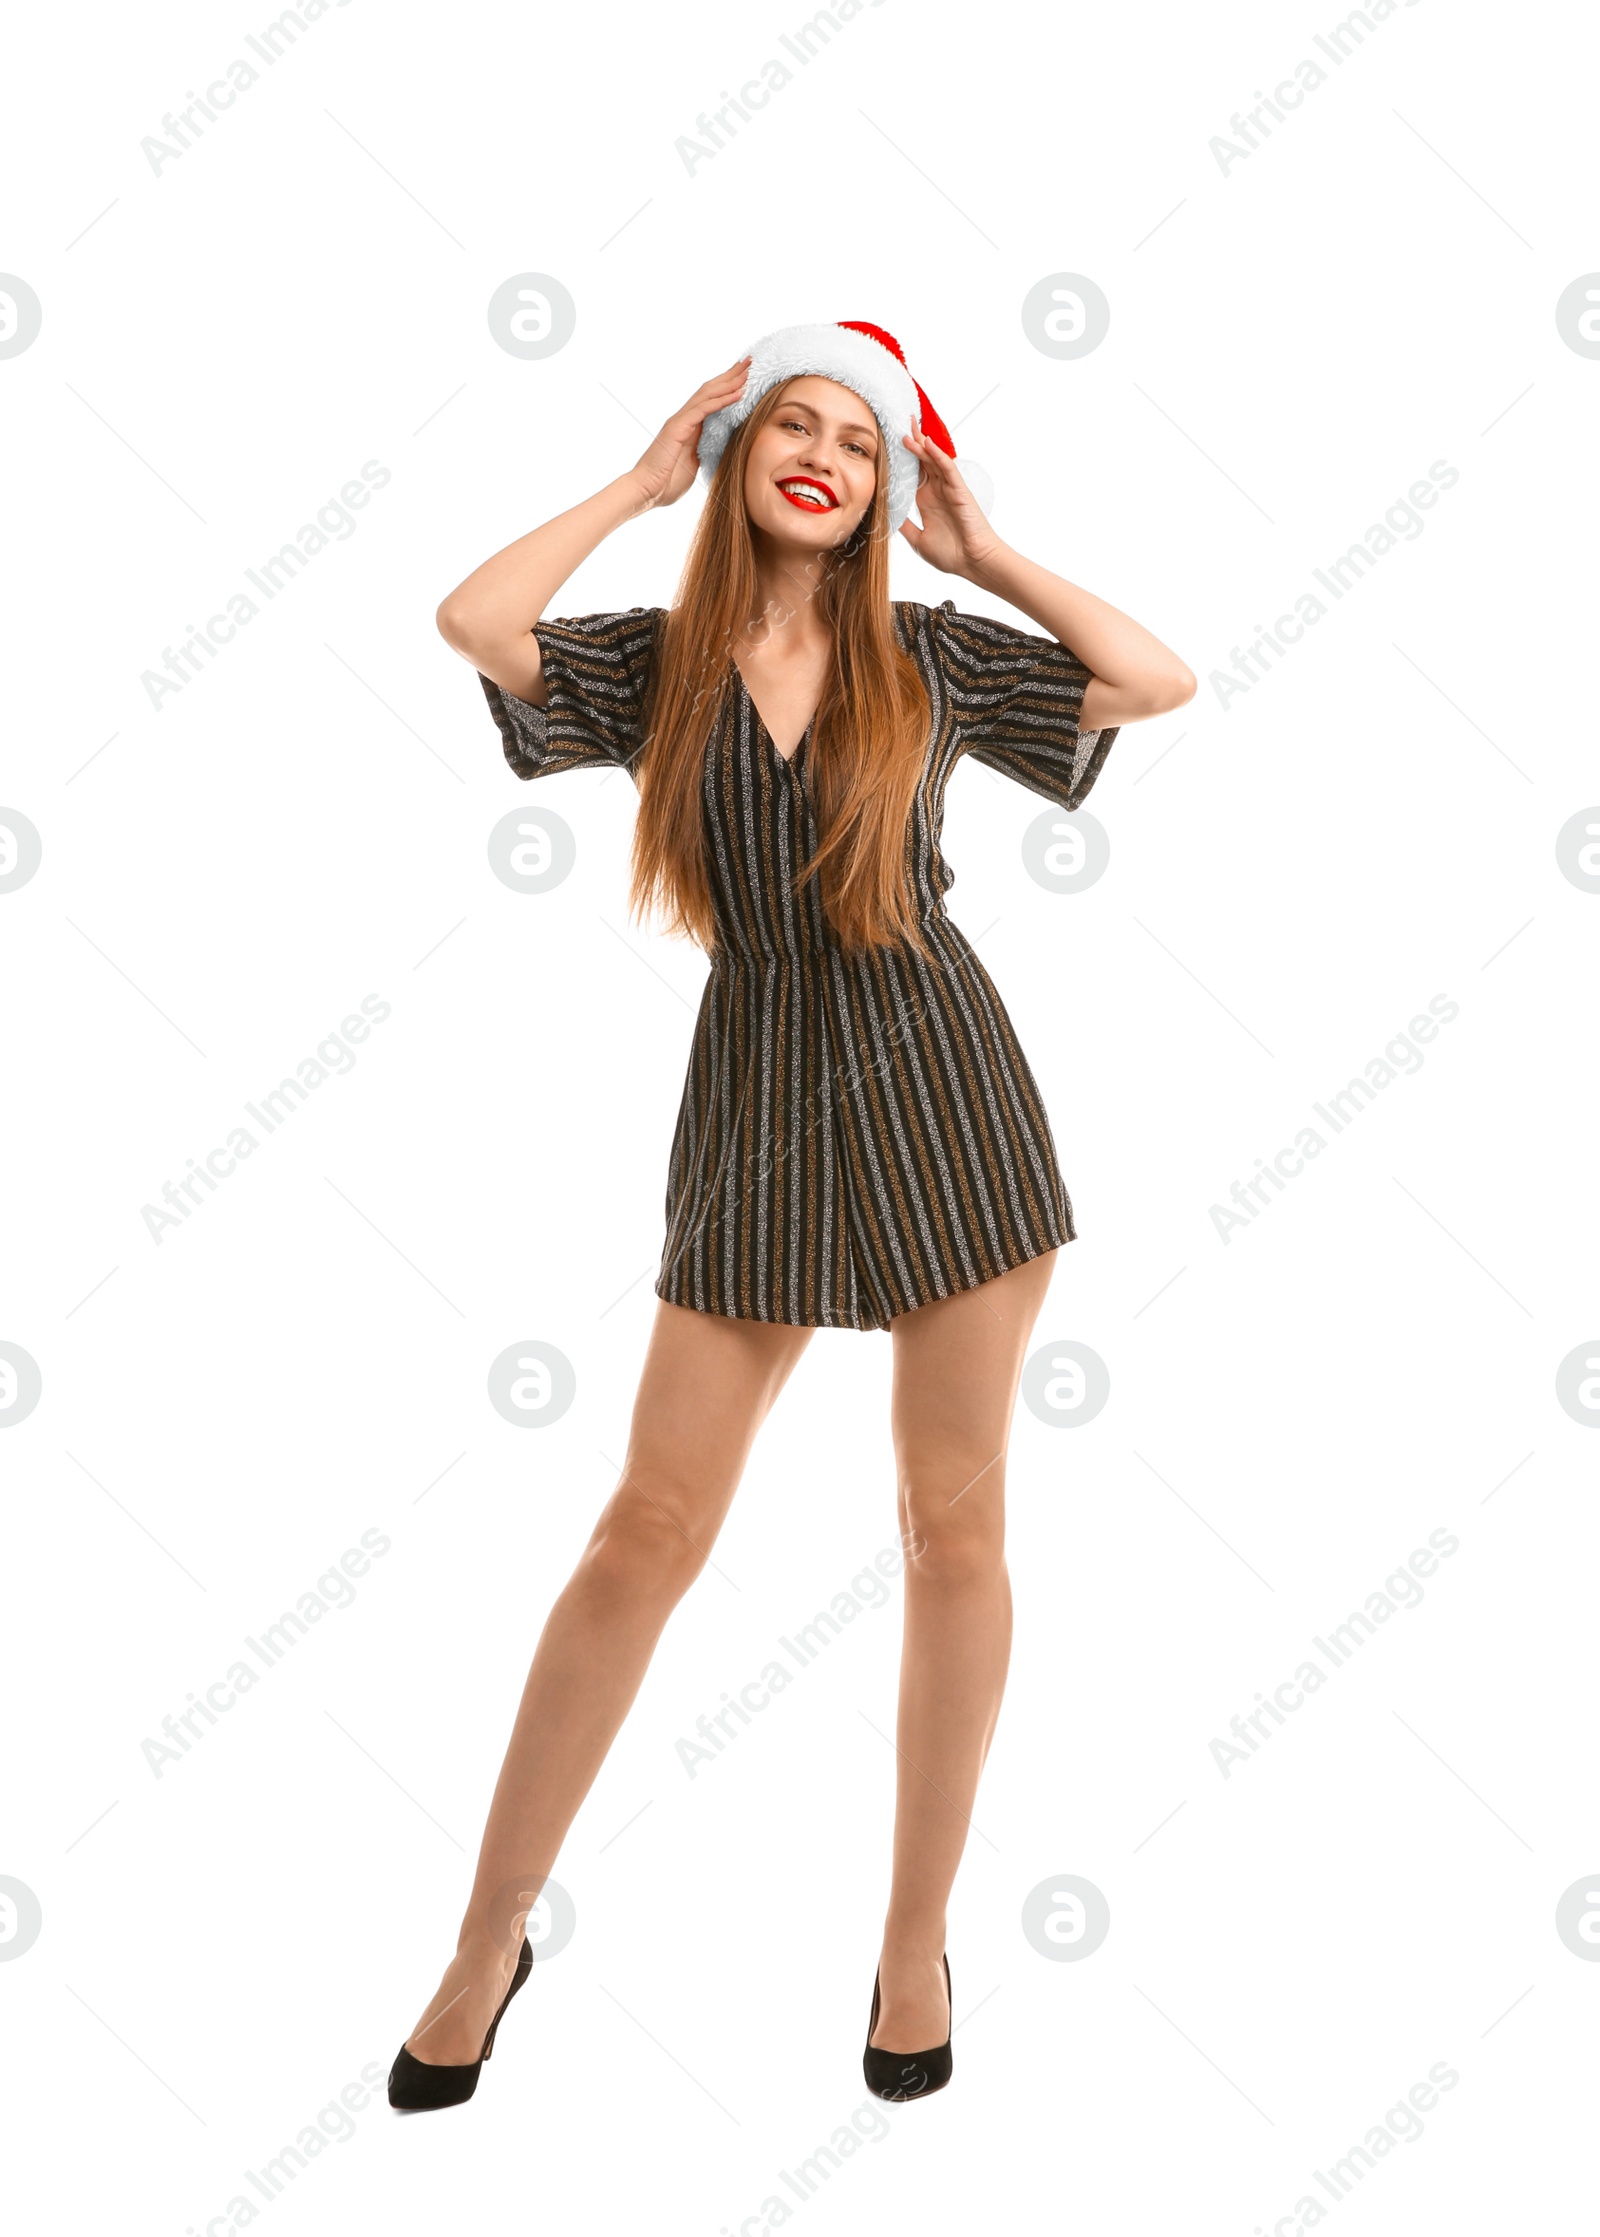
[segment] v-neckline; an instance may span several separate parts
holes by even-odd
[[[805,752],[812,735],[819,708],[814,709],[793,752],[787,756],[779,749],[768,725],[741,670],[736,661],[731,663],[755,720],[773,755],[787,768],[793,770]]]

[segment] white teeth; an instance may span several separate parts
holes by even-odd
[[[806,503],[819,510],[831,509],[831,502],[809,485],[786,483],[778,485],[785,493]]]

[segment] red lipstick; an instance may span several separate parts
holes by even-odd
[[[809,512],[824,512],[838,508],[839,500],[832,490],[816,477],[802,474],[786,476],[777,484],[780,493],[793,505]],[[815,491],[817,501],[813,501],[798,491]]]

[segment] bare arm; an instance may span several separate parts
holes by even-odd
[[[539,648],[531,629],[564,583],[614,529],[648,508],[650,501],[630,471],[590,497],[513,542],[475,569],[438,607],[437,626],[448,643],[491,680],[518,697],[541,707],[546,703]]]
[[[709,414],[736,400],[744,385],[748,361],[744,359],[701,386],[661,430],[634,467],[585,500],[529,532],[481,564],[445,598],[437,610],[437,626],[448,643],[492,681],[518,697],[540,706],[547,702],[538,644],[531,631],[563,584],[610,533],[626,521],[659,505],[675,502],[690,486],[697,470],[699,429]]]
[[[1197,680],[1180,658],[1144,627],[1108,603],[1000,543],[986,564],[969,578],[1007,600],[1070,648],[1091,672],[1079,718],[1082,730],[1099,729],[1145,719],[1177,708],[1193,697]]]
[[[963,577],[1007,600],[1073,651],[1091,672],[1079,715],[1082,730],[1105,728],[1148,718],[1186,704],[1196,690],[1196,678],[1179,656],[1145,628],[1112,605],[1021,555],[997,537],[960,477],[956,462],[920,435],[907,441],[925,468],[916,503],[925,525],[918,531],[908,522],[901,531],[930,564]]]

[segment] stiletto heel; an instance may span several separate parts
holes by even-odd
[[[478,2060],[469,2064],[431,2065],[415,2058],[402,2043],[388,2078],[388,2100],[392,2108],[403,2111],[438,2109],[466,2102],[474,2093],[483,2064],[491,2057],[499,2024],[512,1998],[528,1978],[534,1963],[530,1944],[525,1935],[509,1987],[490,2024]]]
[[[900,2052],[874,2047],[870,2040],[880,2012],[880,1981],[876,1972],[863,2066],[867,2086],[876,2096],[893,2102],[928,2095],[949,2083],[953,2067],[950,2032],[942,2045],[926,2051]],[[947,1954],[943,1960],[953,2029],[953,2000]]]

